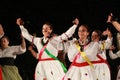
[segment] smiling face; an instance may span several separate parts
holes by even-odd
[[[83,25],[81,25],[78,30],[78,35],[80,40],[86,40],[89,34],[89,32],[87,28],[88,27],[86,27]]]
[[[42,32],[45,38],[46,36],[46,38],[49,37],[50,37],[53,30],[52,31],[51,25],[45,24],[44,23],[42,30]]]

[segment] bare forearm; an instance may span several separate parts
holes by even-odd
[[[113,25],[116,29],[117,30],[120,32],[120,23],[116,22],[118,21],[113,21],[112,23]]]
[[[37,58],[37,54],[32,48],[30,51],[33,56],[33,57]]]

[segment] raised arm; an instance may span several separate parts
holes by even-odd
[[[79,23],[79,20],[76,18],[73,22],[73,26],[69,28],[66,32],[59,36],[58,41],[61,41],[66,40],[71,37],[72,37],[72,36],[74,33]]]
[[[24,38],[21,33],[21,44],[18,46],[12,46],[14,50],[14,54],[13,52],[14,55],[18,55],[22,54],[26,52],[26,43]]]
[[[0,23],[0,38],[4,35],[4,31],[2,25]]]
[[[16,21],[16,23],[20,28],[22,34],[24,38],[31,42],[32,42],[33,36],[29,34],[28,30],[23,26],[24,24],[23,20],[20,18],[19,17]]]
[[[26,49],[26,43],[24,38],[21,33],[21,38],[22,40],[21,43],[22,41],[21,46],[22,49]]]
[[[105,49],[109,49],[112,44],[113,36],[111,31],[107,28],[105,31],[103,31],[102,35],[105,36],[107,36],[107,39],[105,41]]]
[[[107,23],[111,23],[116,29],[117,30],[120,32],[120,23],[116,21],[113,20],[113,14],[111,13],[108,17]]]

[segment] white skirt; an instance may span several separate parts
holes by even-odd
[[[99,63],[97,64],[92,64],[94,65],[94,69],[89,66],[81,66],[83,67],[71,66],[70,68],[66,74],[64,78],[64,80],[69,80],[67,79],[74,80],[110,80],[110,71],[108,65],[105,63]]]
[[[62,80],[62,79],[65,74],[63,69],[59,61],[57,60],[49,60],[45,61],[39,61],[36,67],[35,74],[35,80],[45,80],[43,79],[50,80]]]

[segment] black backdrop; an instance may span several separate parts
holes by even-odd
[[[6,34],[7,35],[9,36],[11,41],[11,45],[15,45],[20,44],[20,32],[19,27],[15,24],[16,18],[21,17],[22,17],[24,21],[27,26],[26,27],[29,31],[31,34],[36,33],[38,37],[39,36],[42,36],[41,31],[42,24],[46,21],[50,21],[54,25],[54,29],[55,33],[60,34],[68,29],[72,24],[72,20],[77,17],[80,21],[80,24],[84,24],[82,23],[89,25],[89,26],[91,30],[96,29],[104,30],[105,29],[110,25],[106,23],[107,17],[110,12],[112,12],[116,18],[120,19],[120,1],[118,0],[38,0],[40,1],[32,0],[34,1],[26,0],[19,0],[12,1],[8,0],[4,0],[0,2],[0,23],[2,24]],[[21,55],[18,56],[16,60],[16,65],[17,65],[24,80],[33,80],[34,71],[37,61],[37,60],[33,58],[29,51],[28,50],[25,54]],[[29,42],[26,41],[28,45],[29,45]],[[116,31],[113,27],[113,29],[116,33]]]

